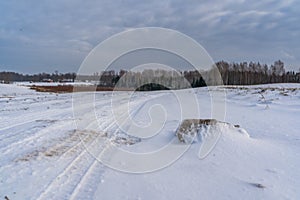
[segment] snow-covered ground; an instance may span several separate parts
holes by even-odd
[[[24,86],[49,86],[66,85],[94,85],[98,83],[96,82],[83,82],[77,81],[79,82],[49,82],[51,83],[47,82],[14,82],[15,85]]]
[[[181,121],[180,109],[172,91],[144,92],[135,93],[129,101],[134,120],[137,124],[145,125],[151,121],[148,111],[156,105],[161,105],[168,116],[161,133],[147,139],[125,136],[114,121],[111,100],[112,92],[96,92],[94,106],[82,104],[78,110],[79,114],[73,116],[72,94],[39,93],[17,84],[8,85],[0,84],[0,198],[19,199],[139,199],[300,199],[300,84],[275,84],[269,85],[217,87],[213,90],[221,91],[225,87],[226,95],[226,122],[239,125],[249,134],[243,134],[225,127],[218,143],[206,158],[201,160],[197,157],[200,143],[196,142],[173,164],[155,172],[138,174],[119,172],[100,163],[93,155],[101,155],[107,146],[112,144],[129,151],[138,152],[155,151],[176,138],[175,132]],[[199,88],[194,90],[182,90],[186,97],[195,92],[200,105],[201,118],[210,118],[211,100],[206,88]],[[124,92],[117,92],[115,105],[120,109],[127,107],[127,102],[123,102]],[[77,127],[74,120],[87,122],[88,126],[84,129]],[[91,113],[97,116],[97,121],[89,121]]]

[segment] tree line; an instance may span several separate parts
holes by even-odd
[[[4,72],[0,72],[0,82],[8,83],[13,82],[19,82],[23,81],[32,82],[42,82],[44,81],[51,82],[70,81],[70,82],[75,80],[76,76],[76,73],[60,73],[56,72],[51,74],[49,73],[40,73],[31,75],[18,73],[14,72],[10,72],[2,71]]]
[[[239,63],[230,63],[223,61],[216,63],[216,65],[221,74],[223,81],[224,85],[251,85],[256,84],[279,83],[300,83],[300,72],[295,73],[294,71],[286,71],[284,65],[282,61],[279,60],[269,67],[267,64],[261,65],[258,61],[258,63],[251,62],[249,63],[245,62]]]
[[[209,70],[203,70],[175,71],[177,70],[169,71],[161,69],[146,69],[141,72],[135,72],[123,70],[117,72],[113,70],[100,73],[95,73],[94,76],[82,77],[82,81],[88,78],[95,80],[101,80],[97,83],[101,86],[128,88],[145,91],[146,90],[177,89],[182,89],[192,87],[201,87],[209,85],[218,85],[222,84],[227,85],[252,85],[257,84],[280,83],[300,83],[300,72],[295,73],[294,71],[286,71],[282,61],[278,60],[271,65],[262,64],[253,62],[230,63],[223,61],[218,62]]]
[[[37,82],[50,80],[54,82],[65,81],[63,80],[72,81],[78,80],[83,81],[93,81],[98,85],[102,87],[109,87],[132,88],[139,90],[179,89],[191,87],[200,87],[210,85],[216,85],[220,84],[229,85],[248,85],[274,83],[300,83],[300,72],[286,71],[282,61],[279,60],[270,66],[263,64],[251,62],[231,63],[224,61],[217,62],[210,70],[204,71],[191,70],[187,71],[181,71],[171,70],[167,71],[162,69],[146,69],[140,72],[121,70],[117,72],[113,70],[101,72],[96,72],[92,75],[77,75],[74,73],[65,73],[65,74],[56,72],[51,74],[43,73],[32,75],[25,75],[13,72],[0,72],[0,81],[4,82],[23,81],[30,81]]]

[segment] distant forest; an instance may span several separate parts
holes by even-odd
[[[214,76],[212,76],[213,72],[209,71],[173,71],[166,71],[158,69],[154,70],[148,69],[141,72],[134,72],[123,70],[117,72],[112,70],[99,73],[95,72],[93,75],[76,75],[76,73],[41,73],[33,75],[26,75],[13,72],[0,72],[0,82],[6,83],[22,81],[41,82],[71,82],[76,80],[87,81],[95,81],[95,83],[102,87],[115,87],[115,86],[127,88],[138,88],[138,90],[144,90],[173,89],[177,89],[191,87],[200,87],[208,85],[213,85],[220,84],[220,82],[213,82]],[[270,66],[263,64],[251,62],[234,63],[230,63],[223,61],[217,62],[215,65],[219,71],[224,85],[248,85],[274,83],[300,83],[300,72],[288,71],[285,70],[283,62],[279,60]]]
[[[17,82],[27,81],[28,82],[51,82],[70,81],[74,81],[76,77],[76,73],[58,73],[58,72],[50,74],[48,73],[42,73],[31,75],[26,74],[26,75],[14,72],[9,72],[3,71],[5,72],[0,72],[0,82],[6,83]]]
[[[284,63],[279,60],[269,67],[267,64],[262,65],[259,63],[250,62],[249,65],[247,62],[239,63],[233,63],[229,64],[229,63],[223,61],[216,63],[216,65],[220,72],[223,80],[224,85],[251,85],[256,84],[279,83],[300,83],[300,72],[288,71],[285,70]]]

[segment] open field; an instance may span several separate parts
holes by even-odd
[[[114,145],[125,150],[136,152],[147,152],[159,149],[176,137],[175,132],[181,121],[180,108],[172,91],[137,92],[132,95],[129,104],[123,100],[124,91],[116,92],[116,105],[121,111],[129,106],[132,118],[138,124],[145,125],[150,121],[149,110],[156,105],[162,105],[166,114],[166,121],[160,133],[148,139],[127,136],[116,124],[111,105],[112,91],[95,92],[95,104],[91,106],[83,101],[77,115],[73,116],[72,93],[60,93],[38,92],[31,90],[26,86],[0,84],[0,198],[19,199],[180,199],[257,199],[299,199],[300,175],[300,123],[300,84],[280,84],[266,85],[213,87],[218,91],[226,90],[226,117],[224,121],[237,125],[247,131],[247,135],[226,129],[212,152],[204,159],[200,160],[197,156],[202,141],[194,142],[186,153],[170,166],[155,172],[142,174],[123,173],[112,169],[100,163],[87,149],[91,150],[93,155],[101,155],[109,146]],[[193,92],[199,101],[201,118],[206,119],[211,117],[211,100],[206,88],[197,88],[193,90],[182,90],[183,96],[189,99]],[[86,129],[77,128],[75,121],[87,123]],[[90,120],[92,115],[96,115],[97,121]],[[91,93],[82,92],[82,97]]]

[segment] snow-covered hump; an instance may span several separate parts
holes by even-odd
[[[188,144],[194,142],[192,141],[198,142],[202,142],[206,139],[210,139],[214,137],[217,139],[216,135],[220,135],[223,133],[231,133],[236,132],[243,135],[247,137],[249,137],[249,135],[246,130],[242,129],[239,125],[233,125],[229,123],[218,121],[214,119],[185,119],[178,128],[176,132],[176,136],[177,136],[180,142]]]

